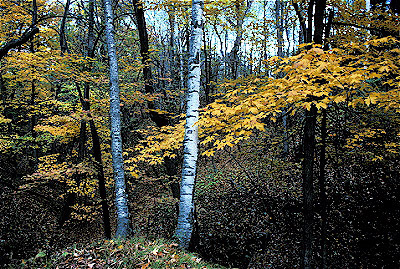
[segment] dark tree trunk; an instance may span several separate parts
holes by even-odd
[[[36,123],[36,117],[35,113],[33,113],[31,119],[31,135],[33,139],[34,144],[32,148],[33,154],[33,162],[35,169],[36,169],[38,162],[38,155],[36,147],[36,142],[35,140],[37,136],[36,131],[34,130]],[[32,25],[36,25],[37,21],[38,11],[37,4],[36,0],[32,0],[32,11],[33,9],[32,18]],[[35,104],[36,90],[35,80],[32,80],[31,85],[31,96],[30,105],[33,107]],[[34,45],[33,36],[30,45],[30,49],[31,53],[35,53],[35,49]]]
[[[111,238],[111,227],[110,223],[109,210],[107,201],[107,197],[105,180],[103,168],[101,149],[100,145],[100,141],[96,127],[93,119],[90,119],[89,123],[90,127],[93,144],[93,156],[96,162],[97,170],[98,175],[97,175],[99,183],[99,190],[101,202],[102,211],[103,215],[103,224],[105,236],[107,238]]]
[[[65,5],[64,13],[62,19],[60,27],[60,46],[62,55],[66,52],[68,52],[68,46],[65,34],[65,27],[67,18],[69,11],[70,4],[70,0],[67,0],[66,4]]]
[[[146,24],[142,2],[137,0],[133,0],[134,7],[139,37],[140,45],[140,51],[142,59],[143,69],[143,74],[145,85],[145,92],[149,94],[154,93],[154,89],[153,85],[152,74],[150,65],[149,48],[148,36],[146,26]],[[167,125],[169,121],[167,117],[163,114],[154,111],[155,107],[154,102],[149,101],[148,104],[149,114],[151,118],[156,124],[159,127]]]
[[[323,39],[324,23],[324,16],[326,5],[326,0],[316,0],[315,8],[314,23],[314,42],[317,44],[322,44]]]
[[[7,91],[1,72],[0,74],[0,86],[2,102],[3,107],[5,108],[7,104]]]
[[[77,196],[75,192],[67,192],[63,207],[61,213],[59,221],[59,227],[63,226],[65,222],[66,222],[70,219],[72,211],[71,207],[75,204]],[[69,11],[70,4],[70,0],[67,0],[64,10],[64,12],[61,23],[60,28],[60,48],[62,57],[68,49],[67,41],[65,35],[65,29],[66,21]],[[80,125],[80,130],[78,150],[78,156],[76,162],[78,163],[82,162],[85,153],[86,131],[86,123],[82,119]],[[61,90],[63,82],[59,81],[57,87]],[[80,175],[76,175],[78,183],[80,180]]]
[[[169,63],[170,68],[169,73],[170,73],[170,77],[172,80],[172,84],[171,82],[170,87],[174,88],[178,88],[180,84],[179,67],[179,60],[177,56],[177,51],[175,31],[175,17],[174,6],[170,6],[169,10],[168,11],[168,18],[170,29],[169,44],[168,49],[168,53],[170,64]]]
[[[246,2],[246,8],[243,14],[244,15],[240,15],[240,5],[241,5],[240,1],[235,1],[235,5],[236,9],[237,17],[236,25],[234,25],[236,33],[236,36],[233,47],[229,55],[231,67],[231,74],[233,79],[236,79],[239,75],[239,66],[240,62],[239,55],[243,33],[243,24],[245,19],[249,12],[251,7],[254,0],[250,0]]]
[[[107,196],[105,180],[102,160],[101,147],[99,136],[93,119],[91,118],[90,109],[90,104],[89,100],[90,96],[90,86],[88,82],[85,83],[84,97],[83,101],[81,97],[83,109],[89,112],[88,114],[90,118],[89,123],[91,132],[93,147],[93,156],[95,160],[97,169],[99,185],[99,191],[103,216],[103,223],[104,233],[106,238],[111,238],[111,229],[108,204],[107,201]],[[88,35],[87,52],[87,56],[93,57],[94,53],[94,0],[89,0],[89,14]]]
[[[325,177],[326,155],[326,149],[327,127],[327,113],[326,109],[322,109],[321,132],[321,147],[320,152],[319,173],[319,177],[320,201],[321,230],[321,246],[320,250],[321,262],[321,269],[327,269],[327,248],[326,244],[327,240],[327,201],[326,190]],[[327,24],[324,31],[325,37],[325,41],[324,50],[328,49],[328,41],[329,37],[334,14],[333,10],[330,10]]]
[[[277,55],[279,58],[283,58],[285,56],[284,51],[284,44],[283,33],[284,29],[283,20],[283,4],[280,0],[276,0],[275,5],[276,32],[277,34],[277,44],[278,48],[277,51]],[[283,134],[284,138],[283,147],[283,156],[286,157],[288,156],[289,148],[287,130],[287,118],[286,107],[282,112]],[[277,74],[277,78],[281,78],[285,75],[281,72]]]
[[[326,194],[325,177],[326,155],[326,151],[327,121],[327,114],[326,109],[322,109],[321,133],[321,147],[320,151],[319,172],[319,182],[320,196],[320,200],[321,232],[321,268],[323,269],[327,268],[326,260],[327,252],[326,246],[326,242],[327,230],[326,232],[327,224],[327,209]]]
[[[313,268],[313,232],[314,218],[313,201],[314,161],[315,150],[316,144],[315,139],[316,121],[317,111],[316,106],[312,103],[310,110],[306,110],[305,115],[305,119],[303,139],[303,160],[302,167],[303,189],[303,208],[304,212],[303,235],[303,239],[301,267],[305,269]],[[317,44],[322,44],[322,40],[324,27],[324,14],[326,6],[326,0],[311,0],[308,9],[308,26],[306,38],[306,43],[313,41]],[[312,33],[313,19],[314,21],[314,36],[312,39]],[[313,101],[313,96],[310,96],[309,101]],[[315,4],[315,14],[314,11],[314,2]]]
[[[146,27],[146,23],[144,13],[142,5],[139,1],[133,0],[138,31],[139,35],[140,47],[140,52],[142,57],[143,69],[143,73],[145,84],[145,92],[150,94],[154,93],[154,89],[153,84],[151,68],[149,64],[149,47],[148,36]],[[172,183],[170,184],[173,197],[179,199],[180,196],[179,183],[171,180],[178,174],[178,169],[176,169],[179,165],[179,158],[171,159],[167,157],[164,161],[164,165]],[[150,110],[149,114],[152,121],[159,127],[165,126],[169,124],[169,119],[165,116],[154,111],[152,111],[155,107],[153,102],[148,102],[148,107]],[[170,46],[172,46],[171,42],[173,41],[173,34],[171,34],[170,42]],[[180,205],[176,204],[177,212],[179,211],[179,206]],[[173,21],[172,17],[169,22]],[[172,26],[171,27],[171,31],[173,31]]]
[[[313,223],[314,225],[313,216],[313,171],[314,163],[315,141],[316,118],[317,110],[314,104],[313,104],[310,109],[305,112],[305,120],[303,142],[303,161],[302,165],[303,191],[303,210],[304,214],[303,233],[302,268],[307,269],[312,268],[313,262],[312,258],[313,256],[312,250],[313,232]]]

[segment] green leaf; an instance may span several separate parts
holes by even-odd
[[[35,257],[35,259],[39,258],[44,257],[46,256],[46,252],[42,251],[40,251]]]

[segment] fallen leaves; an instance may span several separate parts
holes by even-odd
[[[51,257],[51,263],[54,268],[62,269],[67,268],[92,268],[96,269],[111,268],[132,268],[139,269],[162,268],[224,268],[216,265],[210,265],[202,261],[202,259],[192,254],[184,252],[178,248],[178,244],[164,241],[166,240],[148,241],[138,237],[134,239],[122,241],[118,240],[105,240],[90,245],[79,247],[72,247],[61,252]],[[40,252],[35,258],[28,260],[30,267],[37,268],[38,263],[43,262],[41,258],[47,255]]]

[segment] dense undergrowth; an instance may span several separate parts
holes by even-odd
[[[248,143],[243,143],[229,151],[222,151],[214,157],[200,157],[196,195],[197,217],[194,249],[203,259],[232,268],[294,268],[299,266],[302,235],[302,208],[301,179],[299,162],[296,158],[296,147],[285,158],[279,155],[279,144],[275,146],[263,137]],[[99,241],[102,236],[101,220],[99,215],[92,221],[70,219],[62,228],[57,226],[57,207],[51,210],[45,202],[23,193],[16,193],[4,187],[1,211],[4,216],[0,226],[6,245],[0,245],[2,253],[13,253],[5,262],[21,268],[23,258],[26,268],[91,268],[144,268],[168,268],[178,268],[182,265],[188,268],[221,268],[214,265],[208,265],[190,259],[196,256],[182,252],[172,243],[159,238],[172,238],[176,224],[176,199],[172,196],[170,183],[162,166],[148,168],[148,174],[140,179],[128,178],[128,191],[133,232],[137,238],[127,242]],[[341,153],[342,158],[335,158],[337,153],[331,145],[328,152],[332,162],[326,168],[328,204],[328,227],[327,246],[330,252],[327,262],[333,268],[398,268],[398,248],[399,236],[397,232],[399,209],[399,165],[396,159],[385,158],[385,161],[372,161],[361,154],[351,151]],[[320,193],[316,190],[315,215],[315,260],[320,261]],[[339,134],[328,141],[334,144],[343,135]],[[75,247],[65,248],[76,243]],[[54,202],[58,201],[54,194]]]

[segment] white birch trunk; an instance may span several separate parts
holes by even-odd
[[[118,66],[117,59],[114,36],[113,17],[111,0],[104,0],[104,6],[106,30],[106,35],[109,60],[110,82],[110,109],[111,131],[111,140],[112,158],[116,197],[117,223],[116,237],[124,238],[128,236],[129,230],[129,218],[128,207],[124,174],[122,148],[121,129],[119,88],[118,75]]]
[[[203,27],[202,19],[204,2],[201,0],[192,0],[192,16],[190,41],[188,71],[188,88],[186,96],[187,106],[184,145],[184,155],[182,171],[182,179],[180,189],[180,198],[178,224],[176,231],[176,236],[179,241],[179,246],[188,249],[192,234],[194,218],[194,201],[193,199],[196,174],[196,169],[198,153],[198,126],[194,124],[198,121],[199,115],[199,103],[200,81],[201,70],[200,65],[201,46]]]

